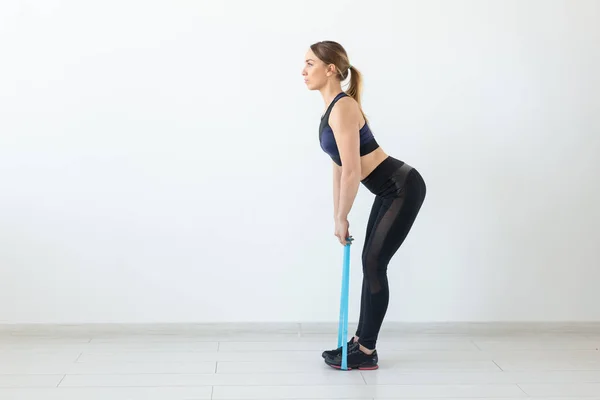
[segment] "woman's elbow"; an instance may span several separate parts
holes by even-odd
[[[348,165],[344,166],[343,164],[341,174],[342,175],[342,179],[353,180],[359,180],[361,175],[361,172],[360,165],[356,166],[352,165]]]

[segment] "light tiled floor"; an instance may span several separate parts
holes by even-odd
[[[78,326],[40,327],[5,326],[0,328],[0,400],[56,399],[165,400],[221,399],[438,399],[502,400],[530,398],[541,400],[600,400],[600,329],[518,329],[476,328],[463,330],[384,328],[379,341],[380,369],[376,371],[338,371],[325,366],[319,353],[336,345],[337,334],[335,325],[289,325],[251,327],[251,325],[211,326],[100,327]]]

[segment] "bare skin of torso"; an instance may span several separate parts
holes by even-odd
[[[388,156],[382,148],[378,147],[377,149],[368,154],[361,156],[361,180],[365,179],[381,162],[385,160]],[[365,125],[365,121],[363,118],[361,121],[361,126]]]
[[[380,146],[379,148],[368,154],[361,157],[361,180],[365,179],[381,162],[385,160],[388,156]]]

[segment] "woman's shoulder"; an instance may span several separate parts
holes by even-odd
[[[336,103],[331,112],[330,118],[335,119],[346,119],[355,117],[359,119],[362,115],[360,107],[358,103],[354,98],[349,95],[341,97]]]
[[[336,103],[332,110],[332,115],[337,112],[339,114],[343,114],[356,112],[360,112],[360,108],[358,102],[354,98],[349,95],[346,95],[339,98]]]

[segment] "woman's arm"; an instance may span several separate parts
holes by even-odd
[[[356,102],[352,98],[346,97],[339,100],[330,115],[329,123],[334,133],[342,164],[339,182],[339,197],[335,217],[336,221],[346,221],[356,196],[360,183],[361,173],[360,154],[359,147],[360,111]]]
[[[340,186],[341,174],[342,168],[332,161],[333,173],[333,216],[335,221],[338,214],[338,210],[340,191]]]

